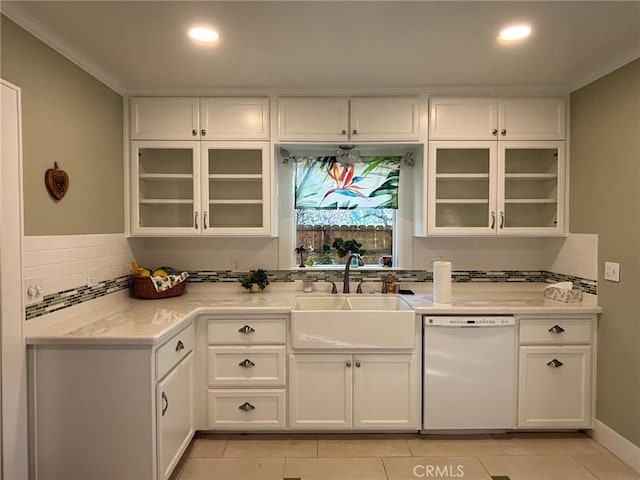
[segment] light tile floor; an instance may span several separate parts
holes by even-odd
[[[514,434],[463,436],[458,437],[409,434],[370,434],[315,435],[299,434],[273,435],[267,434],[233,435],[197,434],[170,480],[277,480],[290,479],[313,480],[405,480],[428,479],[492,480],[492,478],[518,480],[640,480],[639,475],[592,439],[581,433],[534,434],[520,433]]]

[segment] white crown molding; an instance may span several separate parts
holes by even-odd
[[[571,85],[570,92],[573,92],[597,80],[640,57],[640,47],[637,47],[632,50],[619,57],[615,60],[602,67],[595,70],[584,76]]]
[[[0,2],[0,11],[20,26],[101,82],[120,95],[126,95],[126,89],[122,83],[115,77],[85,56],[80,53],[76,48],[62,40],[53,32],[46,27],[40,22],[25,12],[18,6],[18,2]]]

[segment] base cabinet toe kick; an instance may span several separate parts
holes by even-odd
[[[293,348],[290,314],[203,314],[176,328],[176,332],[158,345],[122,345],[40,344],[28,346],[30,403],[30,466],[33,479],[80,478],[168,480],[196,431],[243,432],[351,432],[355,431],[452,432],[506,430],[564,430],[593,428],[597,314],[536,314],[451,316],[414,314],[413,333],[405,330],[402,343],[390,348],[362,344],[355,347],[324,341],[341,347],[318,347],[319,342],[307,342],[305,348]]]

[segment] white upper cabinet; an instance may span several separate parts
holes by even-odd
[[[201,139],[206,140],[269,140],[269,99],[262,97],[213,97],[200,99]]]
[[[130,99],[130,133],[131,139],[157,139],[180,140],[191,140],[200,138],[199,109],[199,99],[188,97],[138,97]]]
[[[279,102],[279,111],[278,120],[280,141],[321,141],[334,142],[349,141],[353,142],[364,141],[419,141],[420,102],[418,97],[410,96],[390,97],[280,97]]]
[[[529,141],[498,142],[492,141],[431,141],[429,145],[427,235],[467,235],[558,236],[565,235],[565,157],[564,142],[542,141],[537,142]]]
[[[279,140],[296,141],[343,141],[348,139],[348,124],[349,104],[347,98],[314,97],[285,97],[279,99]]]
[[[269,140],[269,99],[264,97],[134,97],[130,101],[130,137],[134,140],[144,140],[148,139],[159,140]]]
[[[497,138],[498,114],[497,100],[489,98],[431,98],[430,103],[429,140],[492,140]]]
[[[355,97],[350,99],[350,136],[352,141],[399,141],[404,140],[411,141],[419,140],[419,103],[417,97]]]
[[[545,97],[521,98],[455,97],[435,97],[430,100],[430,140],[564,140],[566,136],[566,103],[564,98],[549,98]]]

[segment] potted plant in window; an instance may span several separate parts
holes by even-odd
[[[340,237],[335,237],[332,245],[336,250],[340,258],[343,258],[349,254],[353,253],[357,253],[361,255],[368,253],[361,243],[354,239],[344,241],[344,239]],[[352,267],[357,267],[357,261],[352,264]]]
[[[250,275],[240,280],[241,283],[244,288],[249,290],[252,293],[258,293],[262,291],[270,283],[267,276],[266,272],[262,269],[258,269],[249,273]]]

